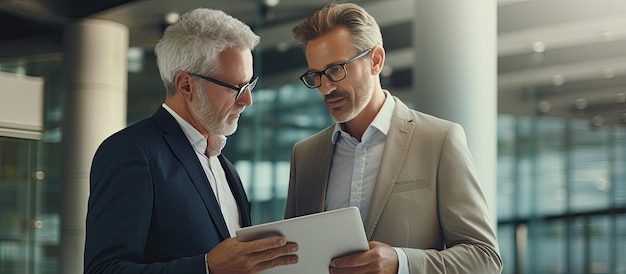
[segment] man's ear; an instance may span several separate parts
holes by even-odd
[[[191,78],[191,75],[185,72],[179,72],[175,75],[174,80],[174,86],[176,90],[176,93],[181,93],[179,94],[186,98],[191,95],[192,88],[193,82]]]
[[[379,74],[382,70],[384,66],[385,56],[385,52],[383,48],[379,46],[374,46],[371,53],[372,55],[372,73],[375,74]]]

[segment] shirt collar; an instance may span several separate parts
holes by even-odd
[[[391,95],[387,90],[383,89],[383,91],[385,94],[385,100],[382,107],[375,117],[371,124],[368,126],[368,130],[371,128],[377,129],[386,136],[388,132],[390,127],[390,126],[394,108],[395,108],[395,102]],[[336,123],[334,127],[333,133],[331,136],[331,141],[334,145],[342,132],[346,133],[343,129],[344,126],[343,123]]]
[[[174,111],[163,102],[162,107],[166,109],[176,120],[195,151],[204,155],[207,147],[207,141],[205,137],[196,129],[190,124],[181,117]]]

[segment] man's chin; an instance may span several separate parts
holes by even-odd
[[[207,130],[212,134],[219,135],[228,136],[232,135],[237,129],[237,125],[236,120],[234,124],[230,124],[230,122],[226,122],[220,126],[218,127],[214,127],[213,130]]]
[[[230,125],[226,128],[224,130],[223,135],[225,136],[229,136],[235,133],[237,129],[238,126],[236,122],[234,125]]]
[[[331,116],[333,120],[337,123],[344,123],[349,121],[353,119],[354,117],[354,116],[349,114],[343,113],[335,113],[331,112]]]

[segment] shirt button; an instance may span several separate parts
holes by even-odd
[[[357,153],[359,155],[363,155],[364,154],[363,150],[358,150]]]
[[[356,184],[354,184],[352,188],[354,189],[352,190],[358,190],[359,188],[360,187]]]

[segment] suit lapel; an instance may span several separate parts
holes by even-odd
[[[368,239],[370,239],[382,214],[384,208],[392,192],[406,158],[415,128],[415,124],[410,114],[410,109],[400,101],[394,97],[396,103],[384,149],[379,170],[373,192],[368,214],[364,225],[366,233]]]
[[[300,193],[300,201],[306,201],[300,204],[308,208],[308,204],[313,206],[300,215],[325,211],[325,201],[331,165],[334,146],[331,141],[331,136],[334,128],[331,125],[320,137],[323,142],[320,142],[318,147],[315,147],[315,151],[310,151],[306,156],[309,161],[307,169],[314,171],[314,177],[309,180],[308,188],[303,189]]]
[[[219,155],[218,158],[225,172],[228,184],[237,204],[239,211],[241,226],[244,227],[251,225],[250,210],[250,203],[249,203],[242,184],[240,179],[234,167],[223,155]]]
[[[205,173],[191,145],[178,124],[168,111],[161,107],[153,117],[156,123],[166,132],[162,135],[169,146],[187,172],[188,175],[202,199],[207,210],[219,232],[223,240],[231,237],[216,198],[211,188]]]

